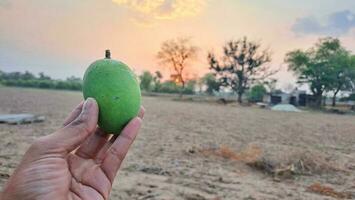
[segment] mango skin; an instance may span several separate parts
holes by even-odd
[[[99,108],[99,117],[98,124],[101,129],[107,133],[114,134],[119,134],[125,126],[130,120],[138,115],[141,103],[141,93],[138,81],[136,76],[126,64],[112,59],[102,59],[91,64],[86,71],[83,80],[83,94],[85,99],[92,97],[97,101]]]

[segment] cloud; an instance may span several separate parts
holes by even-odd
[[[319,19],[313,16],[309,16],[302,18],[297,19],[295,23],[292,28],[293,32],[300,34],[317,34],[335,36],[339,36],[344,35],[350,32],[355,26],[355,14],[349,10],[344,10],[342,11],[335,12],[329,15],[324,19]]]
[[[6,7],[10,6],[10,4],[9,0],[0,0],[0,7]]]
[[[111,0],[115,3],[119,5],[124,6],[132,10],[141,18],[143,16],[147,18],[154,19],[163,20],[176,19],[191,16],[195,16],[200,12],[204,5],[205,0]]]

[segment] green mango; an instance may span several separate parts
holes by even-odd
[[[140,110],[141,100],[141,93],[138,81],[136,76],[130,68],[125,64],[119,61],[114,60],[110,58],[110,53],[107,49],[105,59],[98,60],[91,64],[86,71],[83,80],[83,94],[85,99],[92,97],[97,101],[99,108],[99,119],[98,124],[101,129],[107,133],[114,134],[119,134],[128,122],[133,118],[137,116]]]

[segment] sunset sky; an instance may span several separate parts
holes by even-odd
[[[81,77],[89,64],[95,60],[104,57],[104,49],[111,49],[113,57],[126,63],[133,68],[138,74],[144,70],[154,71],[158,69],[162,71],[167,75],[170,71],[157,64],[156,55],[162,42],[168,39],[179,37],[191,37],[192,43],[200,48],[198,59],[194,62],[189,71],[189,76],[200,76],[209,71],[206,56],[208,51],[220,52],[222,46],[227,40],[239,38],[245,36],[253,40],[259,41],[273,52],[271,65],[276,68],[283,66],[283,59],[286,52],[298,48],[308,48],[321,36],[335,36],[340,38],[344,46],[355,52],[355,0],[299,0],[295,1],[275,0],[0,0],[0,69],[6,71],[23,71],[28,70],[35,73],[43,72],[55,78],[63,78],[73,75]],[[284,68],[277,76],[280,80],[280,87],[285,87],[292,79],[292,75]]]

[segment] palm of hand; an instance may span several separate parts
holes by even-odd
[[[4,193],[5,199],[20,199],[24,200],[31,199],[38,199],[55,200],[59,199],[80,200],[93,200],[108,199],[114,178],[125,156],[139,129],[144,112],[142,108],[140,114],[140,118],[136,117],[129,123],[118,137],[112,137],[111,139],[98,128],[96,129],[98,108],[96,104],[89,106],[80,104],[71,114],[66,121],[63,128],[51,135],[43,137],[33,144],[26,153],[21,163],[9,180]]]
[[[102,164],[96,159],[83,157],[74,153],[70,153],[67,157],[63,157],[60,155],[44,155],[40,158],[32,162],[25,166],[27,173],[22,175],[22,182],[27,183],[24,191],[28,191],[23,195],[30,199],[58,199],[58,197],[65,199],[80,200],[91,200],[108,199],[109,193],[111,189],[111,181],[102,168]]]

